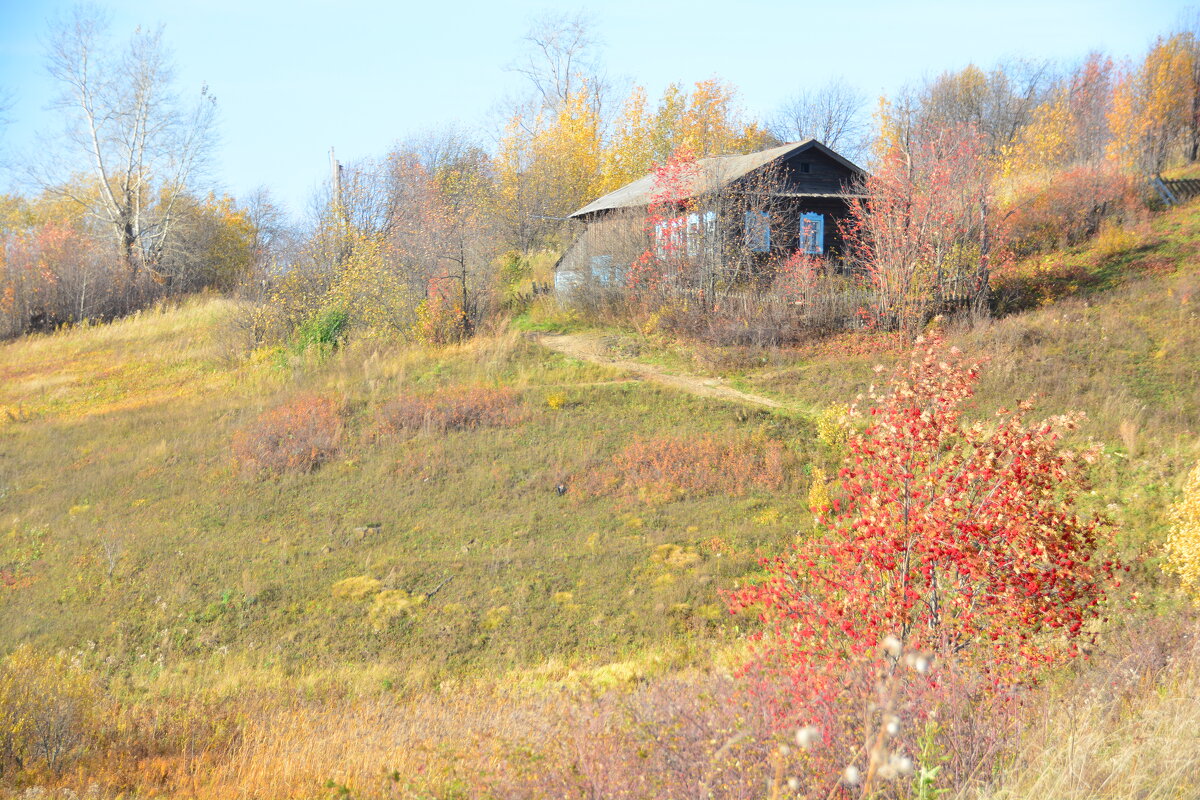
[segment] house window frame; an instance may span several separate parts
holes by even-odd
[[[801,212],[799,219],[797,243],[798,249],[802,254],[819,256],[824,254],[825,215],[819,212]]]
[[[694,212],[688,214],[686,218],[686,240],[685,249],[686,253],[689,258],[694,258],[699,255],[702,243],[702,227],[700,215]]]
[[[746,210],[744,220],[744,237],[746,248],[750,253],[769,253],[771,249],[771,235],[770,214],[766,211]]]
[[[711,258],[717,253],[718,231],[718,217],[715,211],[710,209],[705,211],[701,217],[702,233],[704,244],[704,251],[705,255]]]

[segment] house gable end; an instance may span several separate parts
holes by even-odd
[[[828,194],[849,190],[860,173],[853,169],[843,160],[832,157],[825,148],[811,147],[791,154],[782,160],[779,167],[780,175],[785,191],[799,193]]]

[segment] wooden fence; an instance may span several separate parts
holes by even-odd
[[[1169,206],[1174,205],[1200,195],[1200,179],[1178,179],[1170,180],[1155,176],[1150,183],[1162,199]]]

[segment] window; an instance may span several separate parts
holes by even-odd
[[[704,212],[700,217],[701,226],[700,231],[703,253],[706,258],[713,258],[717,252],[717,244],[718,240],[717,227],[717,214],[713,211],[709,210]]]
[[[745,238],[747,249],[756,253],[765,253],[770,251],[770,225],[769,214],[764,211],[747,211],[745,217]]]
[[[800,215],[798,243],[798,249],[805,255],[819,255],[823,254],[824,234],[824,223],[823,214],[807,212]]]
[[[811,166],[810,162],[799,162],[799,173],[807,174],[811,172]]]
[[[591,256],[590,265],[592,275],[597,284],[604,287],[615,285],[620,277],[617,271],[614,267],[612,255]]]
[[[701,224],[699,214],[692,213],[687,216],[686,250],[688,257],[694,257],[699,254],[701,243]]]
[[[683,248],[686,229],[686,218],[681,216],[664,220],[655,224],[655,253],[660,260],[679,255]]]

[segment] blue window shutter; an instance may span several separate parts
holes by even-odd
[[[800,221],[799,250],[806,255],[823,255],[824,231],[824,216],[819,213],[806,212],[801,214]]]
[[[617,278],[621,277],[614,268],[612,255],[591,256],[590,262],[590,266],[593,278],[600,286],[607,286],[615,284]]]

